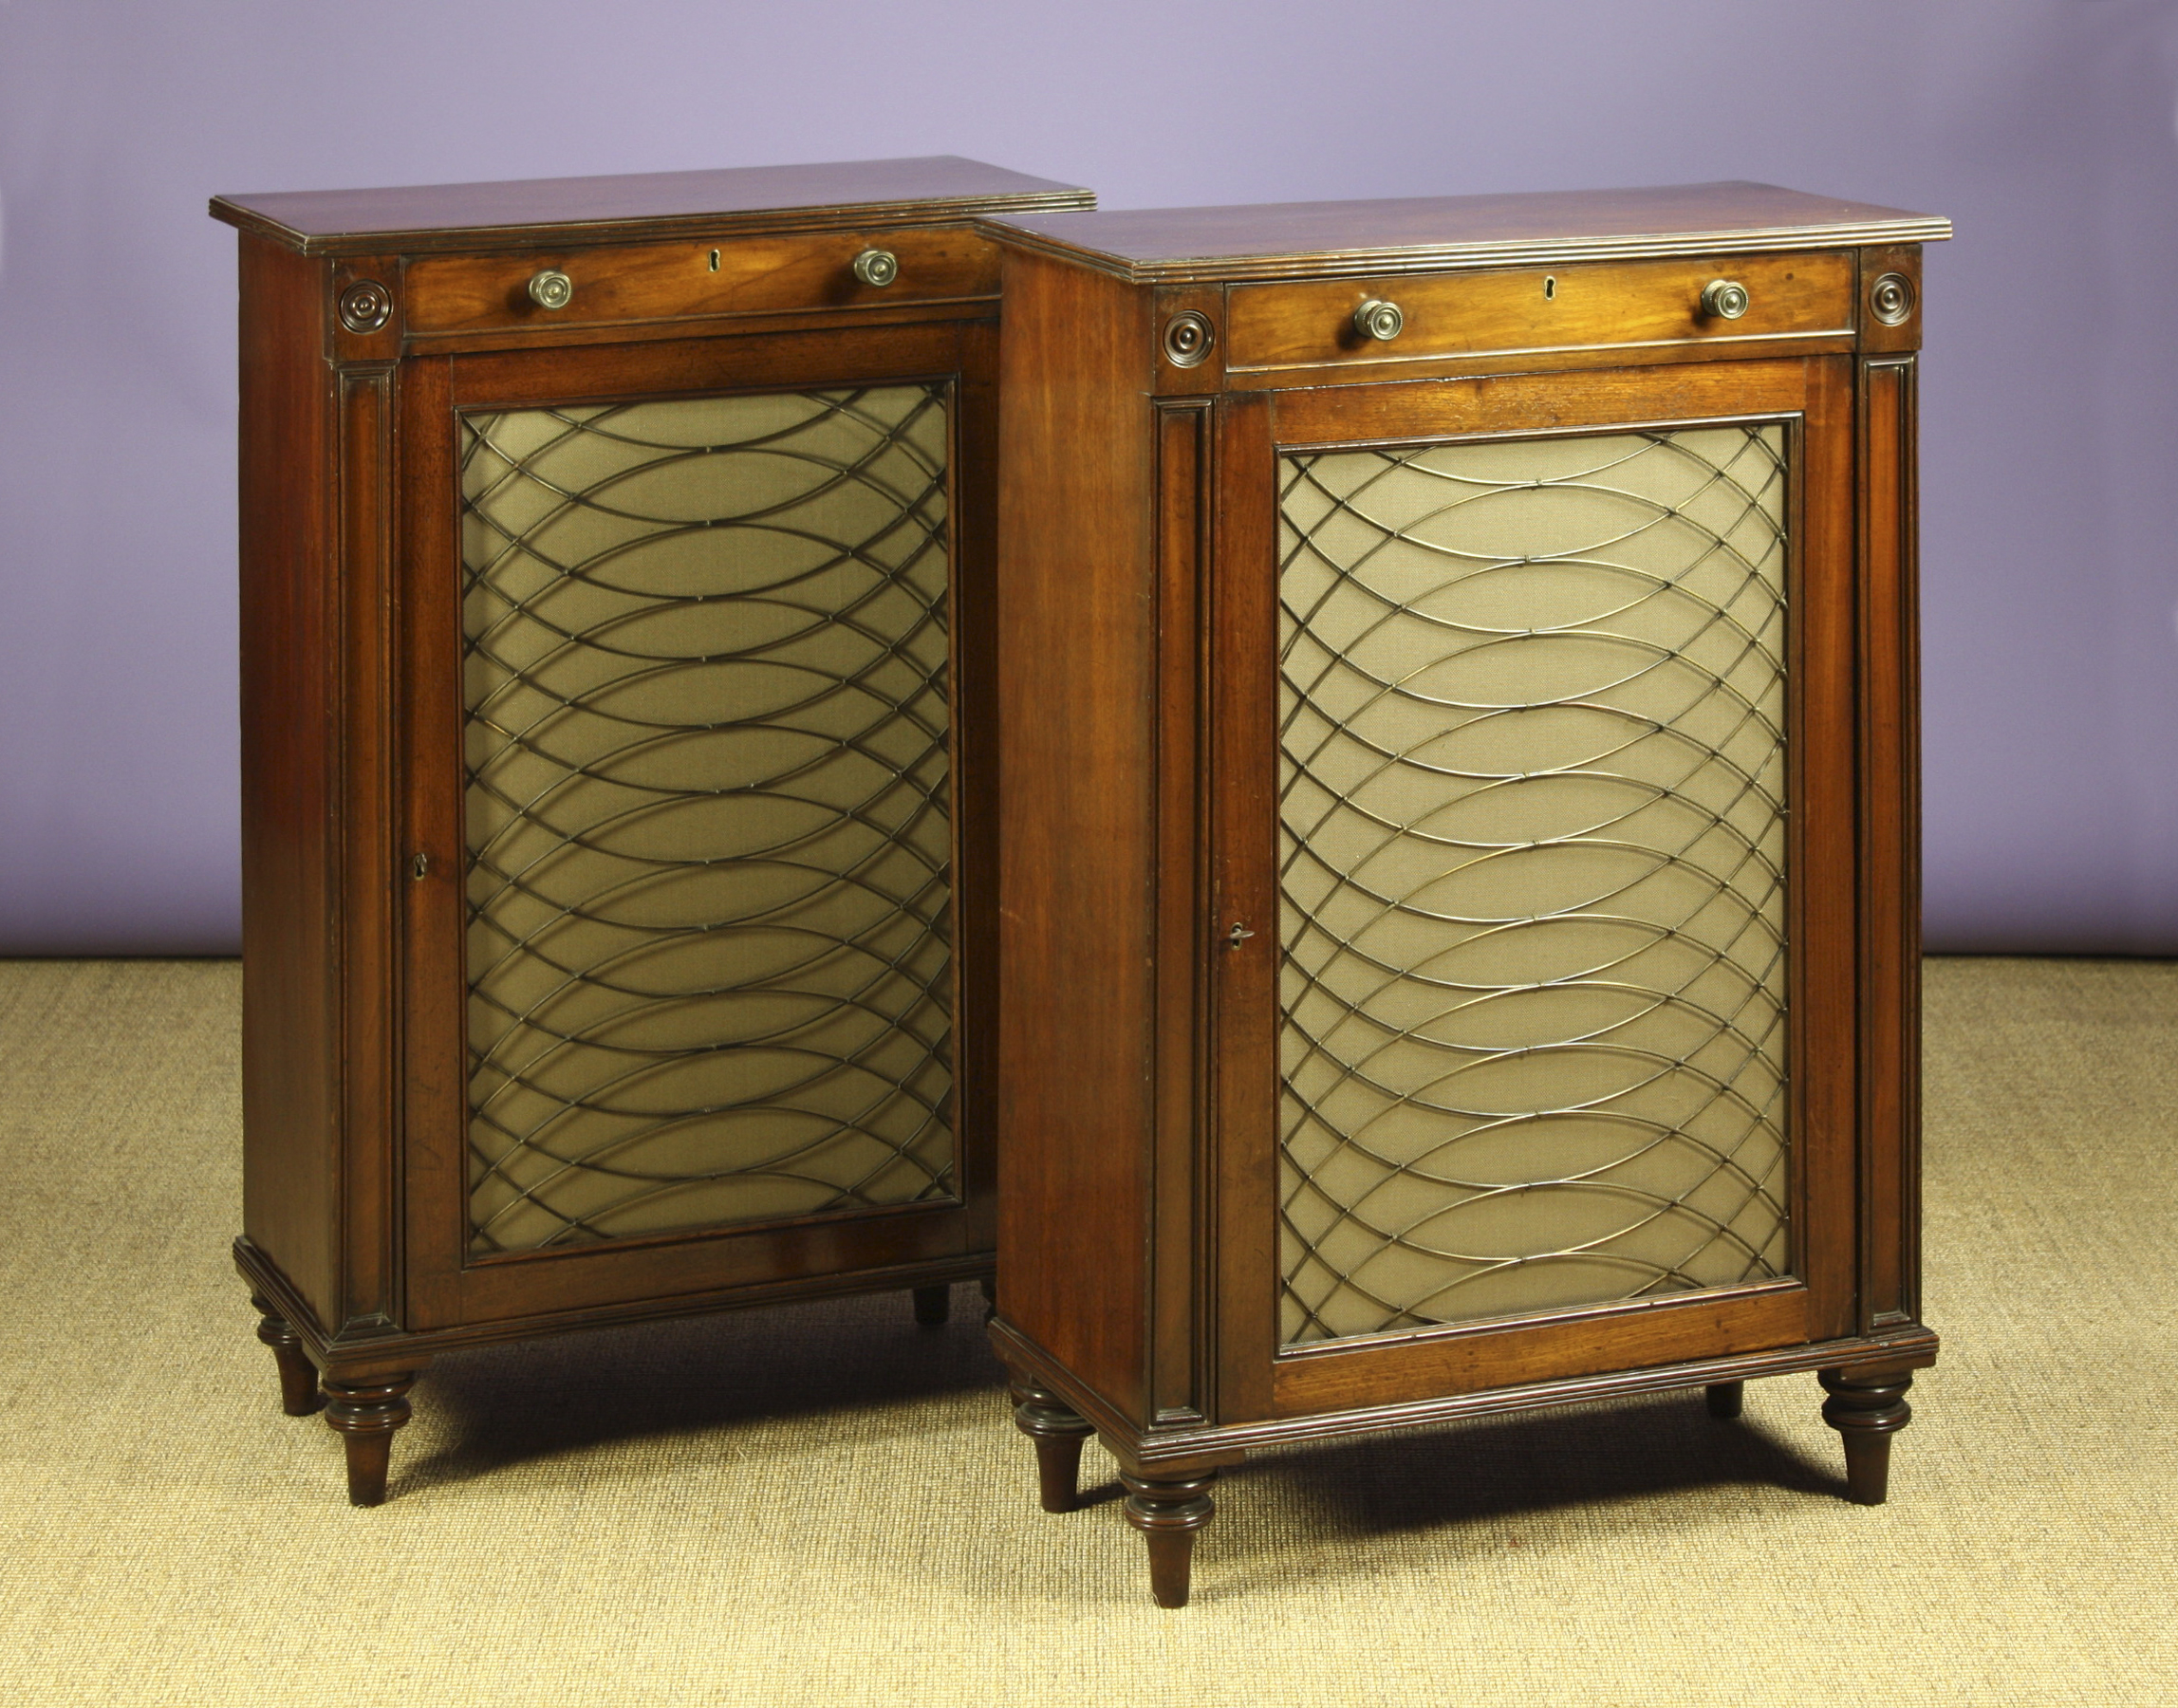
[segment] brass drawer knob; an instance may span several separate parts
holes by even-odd
[[[528,284],[528,294],[538,306],[549,310],[557,310],[565,307],[571,300],[574,286],[568,275],[557,269],[549,269],[532,275]]]
[[[897,256],[891,251],[880,249],[869,249],[859,253],[851,264],[851,270],[856,278],[864,284],[873,288],[883,288],[890,285],[898,277],[899,264]]]
[[[1362,303],[1353,314],[1353,325],[1358,334],[1365,339],[1379,342],[1389,342],[1399,337],[1404,325],[1404,315],[1396,303],[1370,298]]]
[[[1706,317],[1735,320],[1744,315],[1750,305],[1750,297],[1745,288],[1736,281],[1718,279],[1710,282],[1703,288],[1701,299],[1701,310]]]

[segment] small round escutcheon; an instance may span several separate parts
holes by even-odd
[[[1165,325],[1163,339],[1163,347],[1166,360],[1177,367],[1191,368],[1202,363],[1215,343],[1215,329],[1207,316],[1197,310],[1186,310],[1174,315]]]
[[[1877,278],[1871,288],[1870,299],[1871,309],[1876,320],[1886,325],[1899,325],[1910,318],[1915,309],[1915,296],[1911,281],[1900,273],[1889,272]]]
[[[1736,321],[1746,313],[1750,305],[1749,292],[1738,281],[1716,279],[1705,285],[1701,297],[1701,309],[1706,317]]]
[[[573,294],[573,283],[568,274],[558,269],[548,269],[538,272],[530,279],[527,288],[529,296],[540,306],[549,310],[558,310],[568,306]]]
[[[1354,311],[1352,322],[1355,330],[1363,339],[1378,342],[1389,342],[1400,336],[1404,326],[1404,315],[1398,305],[1387,300],[1369,299],[1363,302]]]
[[[851,263],[851,272],[862,284],[874,288],[884,288],[894,282],[899,272],[898,255],[889,251],[872,248],[860,252]]]
[[[384,325],[390,317],[392,306],[390,291],[377,280],[363,279],[349,285],[338,298],[338,310],[342,325],[354,334],[365,334],[375,332]]]

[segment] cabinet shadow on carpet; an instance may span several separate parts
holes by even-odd
[[[686,1436],[689,1463],[725,1449],[738,1461],[783,1459],[807,1453],[815,1435],[879,1440],[922,1434],[931,1422],[920,1402],[987,1392],[991,1427],[1007,1432],[1004,1375],[984,1339],[982,1300],[973,1284],[955,1288],[952,1321],[940,1327],[918,1326],[906,1292],[752,1309],[705,1317],[568,1334],[444,1355],[419,1382],[413,1395],[416,1420],[397,1448],[391,1493],[396,1498],[432,1487],[473,1482],[518,1465]],[[586,1477],[671,1475],[679,1455],[662,1452],[642,1465],[586,1463],[569,1473]]]
[[[1219,1515],[1209,1532],[1219,1558],[1237,1559],[1289,1553],[1300,1536],[1313,1543],[1474,1527],[1477,1550],[1503,1546],[1502,1520],[1550,1515],[1572,1520],[1577,1509],[1611,1507],[1610,1522],[1680,1529],[1693,1518],[1773,1495],[1843,1497],[1843,1465],[1810,1456],[1750,1415],[1729,1421],[1710,1418],[1700,1388],[1617,1402],[1472,1420],[1424,1430],[1354,1438],[1262,1452],[1219,1478]],[[1084,1505],[1118,1499],[1125,1492],[1110,1478],[1083,1488]],[[1786,1386],[1815,1410],[1821,1399],[1812,1379]]]

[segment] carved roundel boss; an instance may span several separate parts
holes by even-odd
[[[384,325],[390,317],[392,303],[389,290],[376,280],[363,279],[351,284],[341,294],[338,305],[341,322],[351,332],[361,334],[375,332]]]

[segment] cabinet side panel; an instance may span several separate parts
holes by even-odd
[[[1919,854],[1914,530],[1914,357],[1905,354],[1870,360],[1862,365],[1862,802],[1864,1228],[1862,1327],[1867,1329],[1914,1319],[1917,1310],[1919,1087]]]
[[[952,455],[957,494],[953,603],[954,789],[957,806],[955,883],[957,948],[955,1047],[959,1189],[965,1201],[968,1249],[989,1253],[996,1245],[996,1182],[995,1031],[1002,1002],[996,977],[997,930],[996,908],[999,751],[996,713],[996,512],[998,325],[994,320],[964,327]]]
[[[1155,1001],[1152,969],[1156,852],[1155,578],[1147,293],[1089,271],[1013,251],[1007,256],[1001,368],[1000,585],[1001,882],[999,1131],[1002,1147],[1000,1308],[1006,1317],[1116,1405],[1138,1417],[1145,1402]]]
[[[1203,902],[1201,738],[1202,681],[1209,671],[1200,583],[1210,558],[1214,413],[1211,399],[1170,399],[1157,405],[1159,611],[1159,856],[1161,946],[1156,957],[1159,1046],[1157,1160],[1153,1197],[1156,1226],[1153,1275],[1156,1325],[1151,1363],[1153,1413],[1161,1421],[1190,1420],[1203,1416],[1209,1383],[1201,1358],[1207,1338],[1199,1333],[1200,1211],[1215,1197],[1200,1179],[1199,1136],[1203,1130],[1199,944]]]
[[[393,670],[389,629],[394,363],[371,362],[339,367],[335,383],[337,591],[342,665],[334,711],[340,764],[334,817],[340,841],[333,881],[338,887],[342,1191],[341,1240],[342,1326],[391,1317],[396,1304],[390,1099],[396,1072],[391,1026],[395,950],[395,865],[390,735],[397,714],[388,695]]]
[[[323,266],[246,234],[241,239],[239,500],[244,1015],[245,1230],[331,1329],[337,1325],[337,929],[333,915],[335,743],[329,482],[331,375],[325,359]]]

